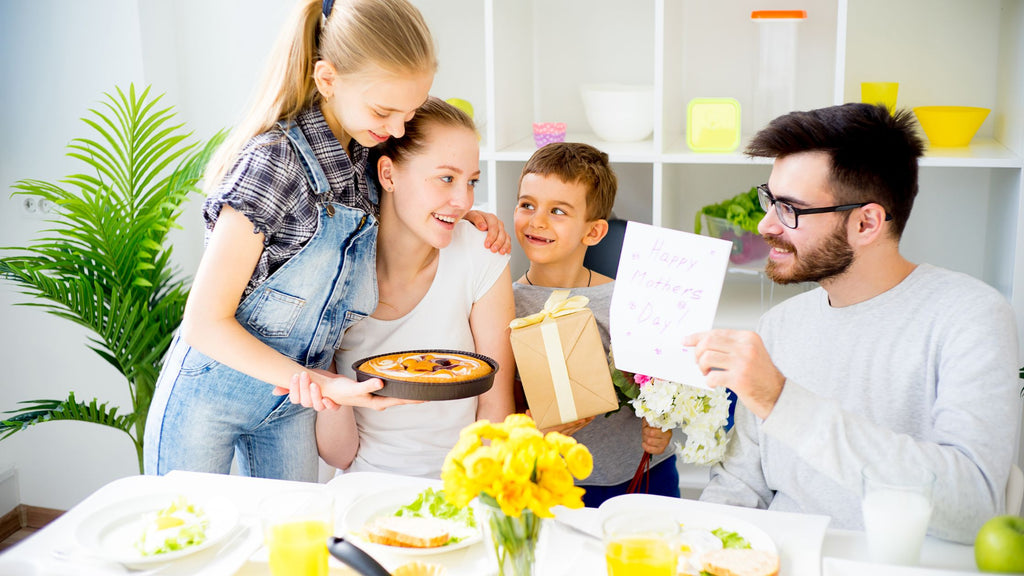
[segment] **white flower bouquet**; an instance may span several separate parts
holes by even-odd
[[[705,389],[639,374],[625,373],[615,368],[613,356],[609,354],[609,366],[619,399],[620,409],[628,405],[638,417],[645,419],[648,425],[665,430],[679,428],[686,436],[685,444],[675,442],[676,454],[687,464],[710,465],[721,461],[724,456],[730,436],[728,429],[730,403],[727,390],[723,388]],[[651,454],[645,453],[630,486],[630,492],[635,491],[647,473]]]

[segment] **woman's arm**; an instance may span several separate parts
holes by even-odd
[[[512,290],[510,269],[507,265],[502,273],[486,294],[473,305],[469,320],[476,351],[497,361],[500,367],[491,389],[480,396],[477,411],[477,419],[487,419],[493,422],[500,422],[515,409],[512,388],[515,366],[509,335],[509,324],[514,317],[514,299]]]
[[[316,438],[319,455],[327,463],[341,470],[346,470],[351,466],[359,447],[359,438],[354,415],[354,409],[350,406],[343,406],[335,411],[323,411],[317,413],[316,424]]]
[[[235,317],[241,297],[262,253],[264,236],[253,232],[253,223],[241,213],[224,204],[198,268],[186,305],[181,326],[181,337],[191,346],[231,368],[286,390],[293,374],[304,371],[304,367],[278,352],[245,330]],[[337,377],[330,379],[334,399],[340,403],[381,408],[395,404],[393,399],[369,394],[383,385],[378,379],[359,383]],[[329,380],[321,374],[311,374],[313,381],[325,385]]]

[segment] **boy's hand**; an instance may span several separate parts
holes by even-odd
[[[672,435],[672,430],[663,431],[659,428],[650,426],[645,419],[642,419],[642,447],[644,451],[654,455],[662,454],[669,445]]]
[[[561,424],[539,430],[545,435],[550,432],[557,432],[570,437],[585,427],[596,417],[592,416],[571,422]],[[526,410],[526,415],[533,417],[529,410]]]
[[[488,232],[485,241],[485,247],[495,253],[506,254],[510,254],[512,243],[511,237],[507,232],[502,221],[494,214],[475,210],[471,210],[463,218],[473,224],[477,229]]]

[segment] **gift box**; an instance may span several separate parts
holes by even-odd
[[[604,413],[618,408],[618,401],[611,379],[606,356],[593,314],[586,307],[588,299],[582,296],[568,298],[569,290],[554,291],[540,312],[526,317],[515,319],[511,325],[511,341],[517,366],[531,414],[540,429]]]

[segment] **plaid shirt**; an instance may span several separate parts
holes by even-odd
[[[376,206],[370,201],[364,172],[367,164],[368,150],[353,140],[351,144],[351,159],[330,130],[319,108],[314,106],[302,111],[295,121],[302,131],[327,177],[331,190],[324,197],[318,197],[306,177],[295,150],[279,128],[257,135],[245,145],[236,162],[214,194],[207,198],[203,206],[207,242],[220,213],[222,205],[227,204],[248,218],[254,224],[254,233],[264,233],[264,249],[244,293],[243,298],[298,252],[312,237],[317,229],[319,217],[318,206],[325,202],[335,202],[376,214]]]

